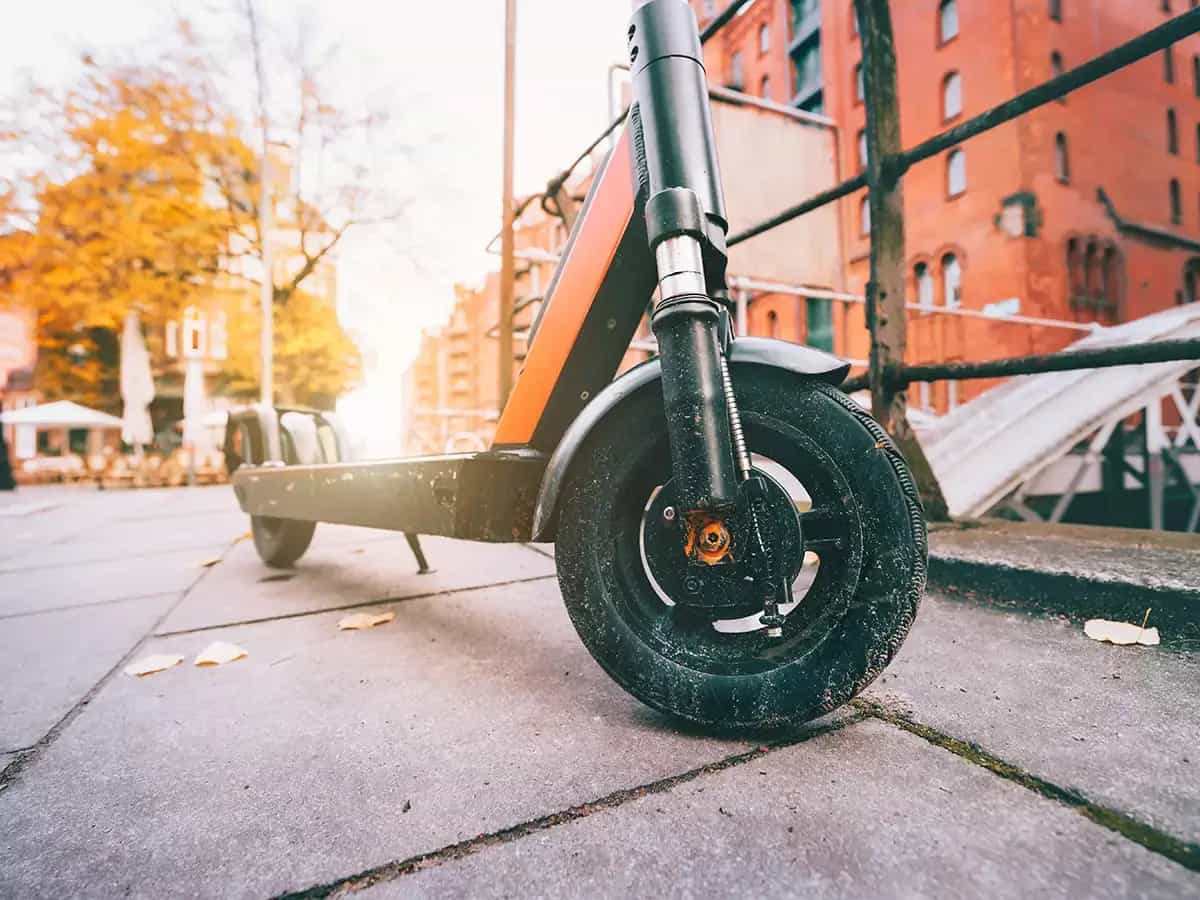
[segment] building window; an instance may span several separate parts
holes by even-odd
[[[865,236],[870,235],[871,225],[871,217],[869,199],[869,195],[865,195],[860,199],[859,212],[860,235]]]
[[[1200,124],[1198,124],[1196,128],[1196,156],[1197,162],[1200,162]]]
[[[1167,132],[1167,148],[1169,153],[1177,155],[1179,151],[1178,131],[1176,114],[1173,109],[1168,109],[1166,118]]]
[[[850,7],[850,20],[852,32],[852,38],[857,38],[860,33],[860,28],[858,18],[858,14],[857,3],[851,0]]]
[[[764,75],[761,80],[761,87],[760,92],[763,99],[769,100],[771,99],[770,90],[770,79],[768,75]]]
[[[958,309],[961,303],[961,268],[956,256],[952,253],[947,253],[942,258],[941,262],[943,285],[943,305],[949,309]]]
[[[1174,224],[1181,224],[1182,218],[1181,195],[1180,183],[1177,179],[1171,178],[1169,185],[1169,194],[1171,221]]]
[[[832,353],[834,341],[832,314],[832,302],[828,300],[806,298],[806,344],[812,347]]]
[[[962,114],[962,79],[958,72],[952,72],[946,76],[943,82],[943,117],[945,121]]]
[[[855,96],[857,101],[862,102],[865,98],[865,90],[863,70],[862,64],[860,63],[855,66],[854,74],[855,82]]]
[[[1194,92],[1195,96],[1200,97],[1200,56],[1194,55],[1192,61]]]
[[[1174,50],[1172,46],[1168,46],[1163,50],[1164,78],[1165,82],[1170,83],[1174,83],[1175,79]]]
[[[1070,238],[1067,243],[1067,264],[1069,297],[1073,305],[1084,295],[1086,280],[1080,242],[1078,238]]]
[[[1180,298],[1183,303],[1196,303],[1200,296],[1200,258],[1192,258],[1185,264],[1184,277],[1184,290]]]
[[[1170,0],[1161,0],[1161,7],[1163,12],[1170,14],[1171,10]]]
[[[1056,78],[1062,75],[1065,71],[1062,56],[1058,51],[1053,51],[1050,56],[1050,68],[1052,78]],[[1058,103],[1066,103],[1066,94],[1056,98]]]
[[[1103,295],[1102,306],[1115,318],[1120,304],[1122,280],[1120,258],[1115,248],[1110,245],[1104,250],[1102,264],[1102,279],[1101,283]]]
[[[964,150],[955,149],[947,156],[947,193],[949,197],[954,197],[964,193],[967,187],[967,178],[965,156]]]
[[[927,264],[923,262],[917,264],[914,268],[914,276],[917,292],[917,304],[924,308],[932,308],[934,304],[934,284],[932,275]]]
[[[732,56],[730,62],[730,79],[727,86],[735,90],[742,90],[744,87],[744,70],[742,56],[741,52],[735,52]]]
[[[857,143],[858,163],[860,169],[865,169],[867,165],[868,159],[867,141],[865,131],[861,129],[858,133]]]
[[[764,54],[768,52],[770,48],[770,34],[768,25],[765,23],[760,26],[759,33],[759,48],[760,54]]]
[[[1062,22],[1062,5],[1061,0],[1049,0],[1049,16],[1053,21]]]
[[[778,338],[779,334],[778,316],[776,310],[769,310],[767,313],[767,324],[768,336],[772,338]]]
[[[942,0],[939,9],[939,33],[940,43],[944,44],[958,35],[959,31],[959,24],[956,0]]]
[[[1063,183],[1068,183],[1070,179],[1070,169],[1067,137],[1064,133],[1060,132],[1055,136],[1055,173],[1058,180]]]
[[[823,108],[823,80],[820,35],[819,30],[791,52],[795,78],[794,103],[802,109],[812,112],[821,112]]]

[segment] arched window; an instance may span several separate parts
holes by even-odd
[[[1182,220],[1182,210],[1181,201],[1180,184],[1177,179],[1171,178],[1169,185],[1169,193],[1171,220],[1172,224],[1180,224]]]
[[[855,80],[855,96],[857,101],[863,101],[865,97],[865,90],[863,70],[862,64],[860,63],[855,66],[854,74]]]
[[[947,253],[942,258],[941,262],[943,286],[943,303],[946,308],[955,309],[959,307],[961,302],[961,268],[956,256],[952,253]]]
[[[1055,136],[1055,174],[1059,181],[1065,183],[1069,182],[1070,178],[1070,170],[1067,138],[1064,133],[1060,132]]]
[[[926,263],[920,262],[914,268],[914,277],[917,293],[917,303],[922,307],[931,309],[934,305],[934,285],[932,276]]]
[[[741,52],[734,52],[730,60],[730,74],[728,87],[737,90],[743,90],[744,86],[744,68]]]
[[[1087,243],[1084,258],[1084,287],[1083,292],[1085,303],[1093,306],[1095,299],[1100,295],[1101,283],[1100,258],[1096,241],[1092,240]]]
[[[956,149],[951,151],[947,158],[947,193],[951,198],[964,193],[967,187],[967,179],[965,155],[963,149]]]
[[[850,7],[850,18],[852,33],[852,37],[857,37],[860,33],[858,18],[857,4],[852,0],[851,0]]]
[[[770,89],[770,80],[769,75],[764,75],[761,80],[761,84],[760,93],[763,99],[771,100]]]
[[[1174,50],[1173,46],[1167,46],[1163,51],[1164,79],[1166,83],[1174,83],[1175,79]]]
[[[959,32],[959,20],[956,0],[942,0],[939,9],[939,40],[943,44],[957,36]]]
[[[1080,241],[1076,238],[1070,238],[1067,243],[1067,265],[1069,298],[1072,305],[1077,305],[1085,293],[1085,279],[1084,264]]]
[[[1052,20],[1060,22],[1062,21],[1062,5],[1061,0],[1049,0],[1049,16]]]
[[[1064,65],[1062,55],[1057,51],[1052,51],[1050,58],[1051,77],[1057,77],[1063,74],[1064,70]]]
[[[962,79],[958,72],[952,72],[946,76],[943,82],[943,119],[948,120],[962,114]]]
[[[778,316],[776,310],[770,310],[767,314],[767,324],[768,336],[772,338],[777,338],[779,333]]]
[[[869,235],[871,227],[871,220],[869,200],[869,195],[864,195],[860,201],[859,213],[860,223],[860,234],[864,236]]]
[[[868,159],[867,141],[866,137],[865,130],[859,130],[857,140],[858,163],[860,169],[865,169],[867,165]]]
[[[1120,258],[1115,247],[1109,245],[1104,250],[1102,262],[1102,288],[1105,310],[1115,319],[1120,308],[1122,281]]]
[[[1196,156],[1197,162],[1200,162],[1200,124],[1198,124],[1196,128]]]
[[[760,26],[759,33],[759,44],[760,54],[764,54],[768,52],[770,48],[770,33],[768,25],[765,23]]]
[[[1200,97],[1200,55],[1194,55],[1192,60],[1194,91],[1195,96]]]
[[[1169,153],[1178,155],[1179,149],[1177,119],[1174,109],[1168,109],[1166,115],[1167,137],[1167,148]]]
[[[1184,303],[1196,303],[1200,298],[1200,258],[1192,258],[1185,264],[1184,275],[1184,289],[1181,298]]]

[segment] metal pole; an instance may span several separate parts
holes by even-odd
[[[274,293],[270,239],[272,224],[271,171],[269,151],[269,126],[267,108],[267,91],[255,10],[253,0],[246,0],[246,12],[251,34],[257,85],[262,147],[260,165],[259,229],[263,270],[260,289],[261,335],[261,360],[262,364],[260,398],[264,405],[273,406],[273,307]]]
[[[870,366],[869,372],[873,415],[892,435],[909,464],[922,497],[927,517],[938,521],[948,518],[947,506],[931,467],[907,421],[905,392],[895,390],[890,375],[903,366],[906,344],[905,276],[905,235],[901,172],[883,164],[886,159],[894,158],[901,148],[895,50],[888,0],[855,0],[862,36],[870,222],[870,280],[867,287],[867,322],[871,337]]]
[[[502,252],[499,312],[499,377],[498,406],[503,409],[511,392],[513,371],[512,338],[515,269],[514,258],[514,220],[513,187],[515,103],[516,27],[516,0],[506,0],[505,33],[504,133],[502,203]]]

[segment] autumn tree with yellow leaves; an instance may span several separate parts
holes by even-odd
[[[129,309],[138,308],[152,349],[186,306],[219,304],[227,313],[230,355],[221,377],[228,392],[254,395],[260,374],[258,290],[264,241],[276,239],[259,231],[258,155],[245,143],[252,132],[218,99],[222,93],[190,30],[184,25],[178,57],[147,66],[104,66],[88,59],[81,82],[60,96],[37,91],[33,127],[0,127],[0,141],[47,162],[18,183],[0,183],[0,302],[36,310],[39,352],[36,382],[48,399],[66,397],[111,410],[117,406],[117,335]],[[333,302],[314,288],[321,270],[348,229],[394,216],[373,201],[362,168],[325,165],[312,153],[362,140],[362,131],[380,123],[368,116],[347,115],[323,99],[316,78],[300,57],[286,124],[275,129],[290,145],[298,171],[272,195],[279,228],[292,243],[282,264],[273,267],[275,381],[281,402],[327,404],[355,383],[360,371],[359,353],[339,324]],[[349,173],[346,180],[319,186],[302,168],[315,162],[319,170]]]

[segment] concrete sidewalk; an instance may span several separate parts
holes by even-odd
[[[1013,896],[1193,896],[1200,893],[1200,662],[1188,649],[1112,647],[1087,640],[1076,623],[929,594],[901,656],[860,701],[795,733],[733,739],[694,732],[645,708],[617,688],[586,654],[562,609],[550,549],[426,540],[435,574],[419,577],[401,536],[326,525],[295,572],[271,572],[258,563],[228,488],[69,494],[53,506],[0,519],[0,766],[0,896],[317,896],[357,888],[383,896]],[[152,652],[181,652],[186,664],[142,680],[121,673],[127,661]],[[216,669],[194,668],[189,660],[211,640],[233,640],[249,657]],[[395,610],[396,620],[368,632],[338,632],[337,619],[359,608]]]

